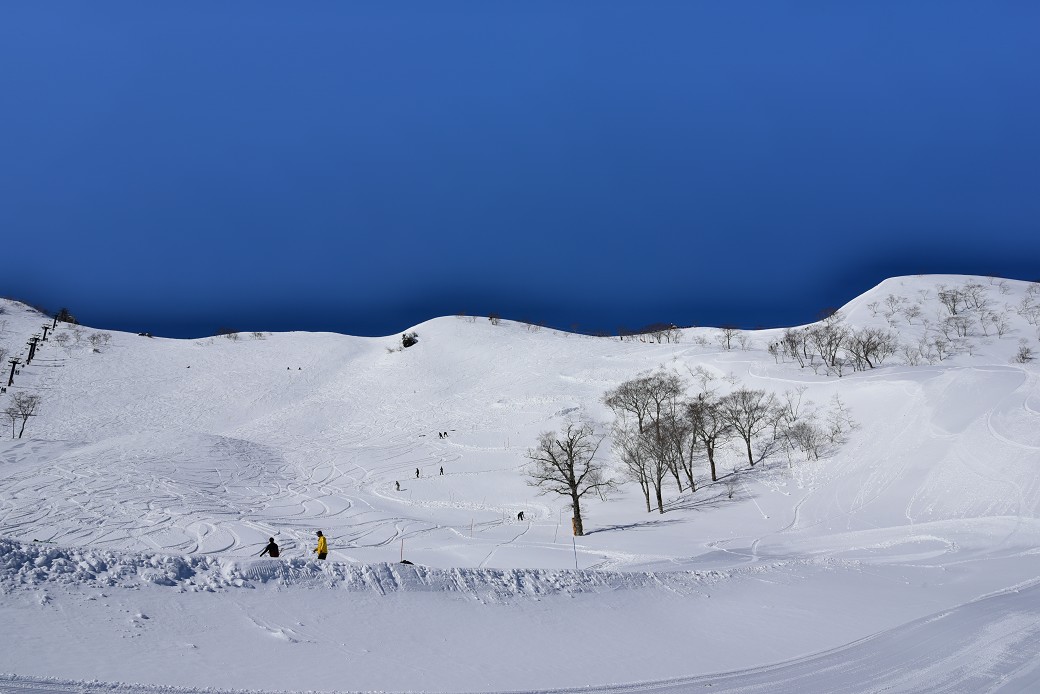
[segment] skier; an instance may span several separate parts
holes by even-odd
[[[399,481],[395,481],[395,485],[396,491],[400,491],[400,485]]]
[[[523,521],[524,519],[524,512],[522,511],[520,511],[517,516],[518,521]]]
[[[415,474],[416,478],[419,478],[420,476],[420,472],[419,468],[416,468],[416,472]]]
[[[439,470],[439,474],[442,476],[444,475],[444,471],[443,466],[440,466]]]
[[[262,552],[260,554],[261,557],[268,553],[271,558],[277,558],[279,555],[279,548],[273,538],[269,538],[269,542]]]
[[[318,560],[325,560],[327,556],[327,542],[320,529],[316,534],[318,538],[318,546],[312,551],[318,554]]]

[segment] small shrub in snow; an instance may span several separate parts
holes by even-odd
[[[410,347],[414,345],[418,342],[418,336],[416,332],[412,332],[408,333],[404,333],[402,336],[402,347],[406,348]]]
[[[1019,346],[1019,348],[1016,354],[1011,360],[1012,363],[1024,364],[1031,362],[1036,358],[1032,348],[1028,344],[1023,341]]]

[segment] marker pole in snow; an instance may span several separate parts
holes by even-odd
[[[404,539],[402,536],[401,540],[400,549],[400,560],[403,561],[404,559]]]
[[[578,558],[576,552],[576,546],[575,541],[573,535],[572,538],[572,548],[574,552],[575,566],[576,572],[578,569]]]

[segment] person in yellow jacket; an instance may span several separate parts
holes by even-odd
[[[325,560],[328,552],[326,538],[323,536],[322,531],[317,531],[318,543],[317,547],[312,551],[318,554],[318,560]]]

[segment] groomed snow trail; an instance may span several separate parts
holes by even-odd
[[[1035,692],[1040,685],[1040,662],[1037,644],[1040,640],[1040,587],[1035,583],[989,596],[823,653],[747,670],[687,678],[584,687],[502,690],[504,694],[635,694],[682,694],[698,691],[750,694],[801,694],[814,691],[841,692],[848,694],[899,692],[922,694],[962,692],[1016,694]],[[103,694],[194,694],[203,690],[192,688],[150,687],[132,684],[53,681],[0,674],[0,690],[12,694]],[[214,690],[207,688],[206,692],[247,690]]]

